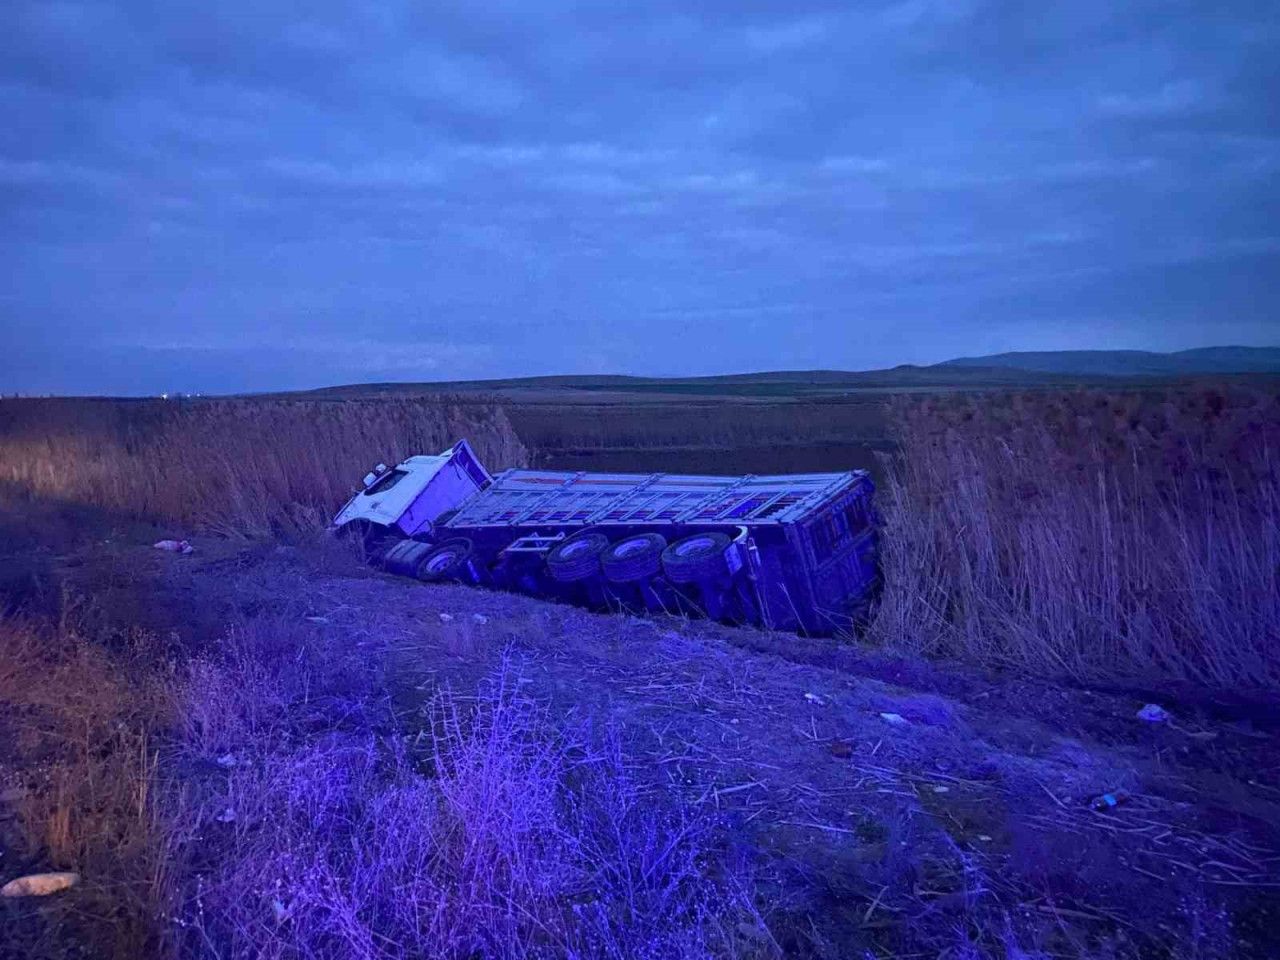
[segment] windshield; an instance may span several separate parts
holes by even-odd
[[[372,495],[376,493],[383,493],[395,486],[402,478],[408,475],[407,471],[396,469],[385,474],[363,491],[364,495]]]

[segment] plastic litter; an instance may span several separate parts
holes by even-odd
[[[1103,812],[1108,811],[1128,802],[1130,798],[1129,795],[1121,791],[1115,791],[1102,794],[1094,799],[1090,805],[1093,810]]]
[[[186,540],[173,540],[167,539],[156,542],[153,546],[156,549],[182,554],[189,554],[194,551],[194,547]]]
[[[65,890],[76,885],[81,877],[75,872],[51,872],[22,876],[11,881],[0,888],[0,896],[7,897],[44,896]]]
[[[888,723],[896,725],[909,725],[909,721],[904,717],[899,714],[890,712],[882,712],[878,715]]]
[[[1171,719],[1171,715],[1165,709],[1158,705],[1153,703],[1148,703],[1139,710],[1136,715],[1138,719],[1152,723],[1158,723],[1165,722]]]

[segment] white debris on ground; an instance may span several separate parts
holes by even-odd
[[[194,552],[194,548],[187,540],[175,540],[167,539],[158,541],[152,546],[156,549],[182,554],[189,554]]]
[[[71,888],[79,882],[79,874],[72,872],[51,872],[49,873],[32,874],[14,879],[0,888],[0,897],[8,897],[45,896]]]
[[[1158,723],[1165,722],[1171,719],[1171,715],[1165,709],[1158,705],[1153,703],[1148,703],[1137,712],[1137,718],[1144,721],[1152,723]]]

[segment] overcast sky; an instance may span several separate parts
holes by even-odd
[[[298,3],[5,0],[0,5],[0,392],[135,393],[285,389],[347,382],[606,372],[660,375],[813,368],[865,369],[1012,349],[1149,348],[1280,343],[1280,4],[1266,2],[918,0],[674,0]]]

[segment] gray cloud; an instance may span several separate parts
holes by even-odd
[[[1006,0],[890,0],[852,5],[823,0],[600,5],[583,2],[463,4],[235,2],[193,8],[150,0],[14,0],[0,8],[0,90],[10,111],[0,130],[0,235],[9,254],[0,288],[0,391],[139,392],[289,388],[349,380],[468,377],[583,371],[698,373],[786,366],[867,367],[991,350],[1108,346],[1170,349],[1216,342],[1275,342],[1280,209],[1279,14],[1241,0],[1204,8],[1187,0],[1035,7]]]

